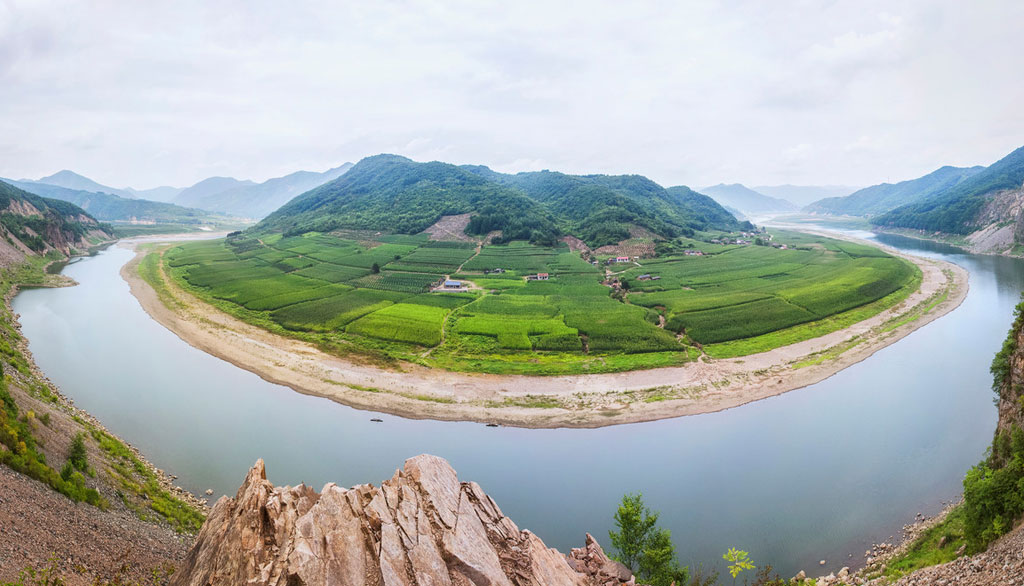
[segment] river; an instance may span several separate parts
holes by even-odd
[[[722,553],[731,546],[747,550],[756,564],[771,563],[785,576],[860,564],[868,544],[896,538],[917,513],[932,514],[960,493],[964,472],[981,459],[994,431],[996,415],[988,368],[1007,331],[1024,282],[1024,261],[1002,257],[969,255],[943,245],[886,235],[876,239],[906,251],[958,263],[970,271],[970,293],[960,308],[821,383],[724,412],[608,428],[538,430],[486,427],[480,424],[411,420],[352,409],[321,398],[303,396],[193,348],[147,316],[118,272],[134,254],[118,246],[68,264],[62,271],[80,283],[76,288],[24,290],[13,301],[37,364],[68,396],[193,491],[233,495],[254,460],[264,458],[270,480],[277,484],[377,483],[391,476],[407,457],[429,452],[450,460],[462,479],[476,480],[521,528],[530,528],[550,546],[565,550],[582,544],[587,531],[606,545],[616,505],[624,493],[640,491],[674,537],[682,562],[723,571]]]

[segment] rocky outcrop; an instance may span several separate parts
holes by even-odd
[[[979,229],[966,237],[972,252],[987,253],[1003,253],[1011,251],[1015,244],[1024,242],[1024,188],[996,192],[986,202],[978,212],[975,222]]]
[[[535,534],[518,528],[476,482],[460,482],[451,466],[439,457],[423,455],[407,460],[404,466],[378,488],[368,484],[346,489],[328,483],[319,494],[305,485],[275,488],[266,479],[263,461],[256,462],[235,497],[219,499],[172,584],[176,586],[205,586],[247,584],[283,586],[360,585],[412,586],[515,585],[556,585],[579,586],[634,584],[628,568],[608,559],[596,541],[588,535],[585,546],[567,556],[547,547]]]

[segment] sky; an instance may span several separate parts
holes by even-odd
[[[0,0],[0,177],[36,178],[67,168],[114,187],[186,186],[215,174],[260,181],[302,169],[318,171],[385,151],[416,159],[481,164],[506,172],[548,169],[574,173],[639,173],[666,185],[702,186],[723,182],[863,185],[914,178],[943,165],[990,164],[1024,143],[1024,33],[1024,1],[840,1],[492,2],[483,0],[406,2],[108,1]]]

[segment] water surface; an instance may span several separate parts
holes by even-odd
[[[788,577],[800,569],[819,570],[818,559],[828,559],[827,571],[859,561],[868,544],[890,539],[919,512],[931,514],[959,494],[964,471],[981,459],[994,431],[996,415],[988,366],[1004,338],[1024,281],[1024,261],[1000,257],[967,255],[946,246],[894,236],[878,236],[878,240],[906,251],[959,263],[970,271],[970,292],[962,307],[859,363],[816,385],[719,413],[592,430],[488,428],[480,424],[408,420],[349,408],[324,399],[301,395],[190,347],[149,317],[131,295],[118,270],[133,254],[117,246],[67,266],[63,272],[80,283],[77,288],[24,290],[13,300],[38,365],[64,392],[191,490],[233,494],[254,460],[264,458],[272,482],[347,485],[385,480],[408,457],[427,452],[448,458],[463,479],[477,480],[512,519],[562,551],[581,545],[588,530],[606,545],[616,504],[624,493],[640,491],[672,532],[683,561],[723,570],[721,555],[729,546],[749,550],[756,563],[771,563]]]

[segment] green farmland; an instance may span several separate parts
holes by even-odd
[[[397,359],[457,370],[503,373],[549,374],[616,371],[682,364],[704,353],[716,358],[758,352],[846,327],[900,301],[916,287],[920,275],[915,266],[871,247],[797,233],[773,233],[775,246],[725,245],[683,239],[658,243],[658,257],[608,265],[604,255],[597,267],[566,246],[544,247],[521,242],[498,245],[430,241],[424,236],[381,236],[368,240],[313,233],[290,237],[237,235],[226,240],[187,243],[167,250],[163,256],[164,273],[180,286],[237,317],[273,331],[317,343],[330,351],[391,361]],[[468,291],[430,291],[444,277],[471,282]],[[549,273],[549,280],[526,280],[535,273]]]

